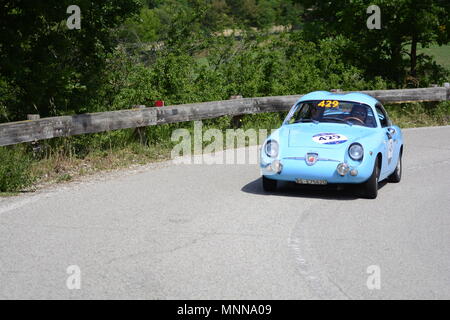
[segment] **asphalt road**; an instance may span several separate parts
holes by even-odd
[[[312,189],[290,185],[282,186],[279,194],[263,194],[257,165],[174,165],[169,163],[104,175],[59,186],[32,194],[0,200],[0,298],[67,299],[91,298],[174,299],[310,299],[315,298],[350,299],[450,299],[450,127],[405,130],[404,176],[401,184],[383,184],[377,200],[358,199],[348,190]],[[68,278],[67,267],[77,265],[81,272],[81,290],[69,290],[66,284]],[[380,289],[369,290],[367,268],[377,266],[380,271]]]

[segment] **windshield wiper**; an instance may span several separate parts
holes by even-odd
[[[349,126],[353,126],[353,123],[349,121],[343,120],[345,119],[335,118],[323,118],[322,121],[332,120],[333,121],[338,121],[348,124]]]

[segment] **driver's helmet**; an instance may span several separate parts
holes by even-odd
[[[351,116],[359,119],[364,122],[366,121],[367,115],[367,108],[361,105],[354,105],[351,112]]]

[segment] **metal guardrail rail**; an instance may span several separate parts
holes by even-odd
[[[215,118],[223,116],[234,116],[259,113],[287,111],[303,95],[294,95],[290,96],[281,96],[235,99],[229,100],[169,106],[161,108],[151,107],[145,107],[126,110],[45,118],[0,124],[0,146],[5,146],[54,138],[109,131],[121,129],[136,128],[164,124]],[[450,100],[450,87],[448,83],[443,87],[439,87],[412,89],[361,91],[374,97],[383,103],[397,103],[439,101]]]

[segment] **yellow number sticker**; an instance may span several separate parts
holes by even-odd
[[[335,108],[339,107],[339,101],[334,101],[326,100],[322,100],[318,105],[318,107],[333,108]]]

